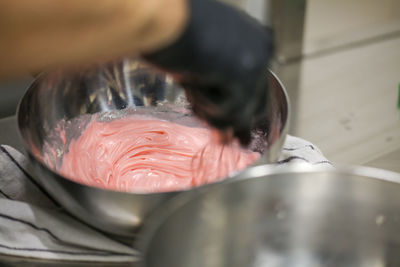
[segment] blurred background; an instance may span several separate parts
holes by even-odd
[[[277,53],[273,68],[287,89],[292,103],[291,134],[299,136],[314,143],[322,150],[326,157],[334,162],[365,165],[400,171],[400,112],[397,107],[399,94],[400,72],[400,1],[396,0],[276,0],[224,0],[245,10],[264,23],[273,26],[277,40]],[[11,116],[15,113],[17,103],[32,80],[30,75],[14,80],[0,82],[0,89],[3,95],[0,100],[0,118]]]

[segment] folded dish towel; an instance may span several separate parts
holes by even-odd
[[[318,165],[333,168],[333,164],[328,160],[324,156],[318,147],[311,143],[303,139],[296,137],[288,135],[284,144],[279,160],[276,164],[296,163],[301,162],[305,162],[314,165]]]
[[[21,153],[9,146],[1,145],[0,150],[0,254],[24,257],[58,260],[108,262],[113,263],[129,262],[138,260],[138,252],[131,247],[108,236],[80,222],[63,210],[41,186],[30,173],[28,161]],[[325,158],[316,146],[300,138],[288,136],[285,143],[281,157],[277,164],[286,164],[294,162],[305,162],[332,167],[331,163]]]

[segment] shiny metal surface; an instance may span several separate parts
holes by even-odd
[[[235,179],[225,180],[224,184],[212,185],[206,190],[199,190],[186,195],[180,195],[171,201],[159,212],[149,219],[149,223],[145,226],[140,244],[144,252],[142,267],[162,267],[166,266],[183,267],[239,267],[304,266],[309,267],[400,266],[400,174],[366,167],[341,167],[335,170],[319,169],[309,165],[300,165],[288,167],[272,167],[266,165],[247,169]]]
[[[87,186],[73,182],[59,175],[54,169],[62,160],[63,155],[68,149],[69,142],[78,137],[84,129],[90,114],[101,113],[101,119],[105,120],[136,113],[151,115],[189,125],[193,121],[182,89],[166,76],[137,61],[124,60],[123,63],[115,63],[78,74],[54,73],[39,77],[28,90],[20,103],[18,111],[18,126],[24,145],[35,168],[36,175],[46,189],[70,212],[84,221],[102,230],[119,235],[132,236],[148,214],[156,207],[178,193],[177,192],[145,194],[117,192]],[[259,151],[265,152],[258,164],[277,160],[287,132],[288,124],[289,104],[284,88],[276,77],[270,72],[271,87],[268,119],[257,127],[262,130],[262,135],[255,144]]]

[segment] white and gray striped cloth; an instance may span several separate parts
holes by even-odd
[[[138,259],[138,253],[130,246],[113,239],[90,227],[78,221],[61,208],[30,174],[28,161],[20,152],[6,145],[0,145],[0,254],[13,256],[57,260],[111,262],[117,263],[134,261]],[[286,164],[292,162],[307,162],[311,164],[325,165],[331,167],[332,165],[322,154],[316,146],[300,138],[288,136],[285,143],[281,157],[277,164]]]

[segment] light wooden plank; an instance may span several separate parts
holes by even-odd
[[[372,167],[386,169],[398,172],[400,172],[400,161],[399,163],[400,155],[400,149],[397,150],[392,152],[377,158],[378,159],[376,159],[366,163],[364,164]]]
[[[304,51],[307,54],[326,49],[352,43],[379,35],[387,34],[391,32],[400,30],[400,1],[396,0],[354,0],[350,1],[346,0],[307,0],[307,12],[305,24]]]
[[[356,164],[363,164],[400,148],[400,112],[396,106],[398,94],[397,86],[400,81],[400,38],[384,41],[355,49],[347,50],[317,58],[307,59],[302,62],[302,71],[300,89],[298,101],[298,120],[295,134],[296,134],[317,144],[328,158],[337,162]]]

